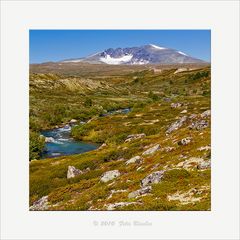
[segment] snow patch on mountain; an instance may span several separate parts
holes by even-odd
[[[162,47],[152,44],[149,45],[152,46],[152,47],[160,50],[167,49],[163,47]]]
[[[182,55],[188,56],[188,55],[180,51],[177,52]]]
[[[125,55],[123,56],[118,58],[114,58],[109,55],[104,56],[106,57],[101,57],[100,60],[101,61],[107,64],[111,64],[115,65],[127,63],[128,62],[132,59],[133,55]]]

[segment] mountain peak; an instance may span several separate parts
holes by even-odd
[[[85,62],[95,64],[99,64],[122,65],[133,65],[156,64],[171,64],[194,63],[203,63],[204,61],[192,57],[180,51],[152,44],[142,46],[138,47],[119,48],[109,48],[101,52],[93,54],[87,57],[79,59],[74,59],[70,60],[62,62]]]

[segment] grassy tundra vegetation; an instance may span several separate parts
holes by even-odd
[[[178,70],[179,66],[158,67],[113,67],[111,72],[111,65],[106,69],[94,65],[81,72],[69,67],[65,72],[63,69],[32,66],[30,76],[30,206],[43,197],[47,196],[44,210],[210,210],[210,168],[211,148],[210,115],[205,112],[210,109],[210,82],[211,77],[210,66],[198,66],[194,69],[186,69]],[[39,131],[62,125],[72,119],[89,122],[72,128],[72,136],[76,139],[104,144],[99,149],[82,154],[37,160],[44,145],[43,139],[39,136]],[[153,184],[149,183],[150,188],[144,194],[138,192],[136,196],[129,194],[143,188],[139,185],[143,179],[155,172],[163,172],[162,178]],[[99,117],[108,111],[123,108],[131,108],[130,113],[111,115],[104,117]],[[106,182],[100,181],[104,173],[117,169],[120,175]],[[73,166],[83,172],[72,178],[67,178],[68,166]],[[159,143],[159,149],[151,154],[142,154],[147,150],[157,145]],[[127,160],[139,155],[139,161],[128,164]],[[138,138],[133,138],[126,141],[132,134],[143,134]]]

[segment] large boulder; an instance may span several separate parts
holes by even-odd
[[[133,140],[139,139],[144,137],[147,135],[144,133],[140,133],[142,134],[134,134],[128,135],[125,141],[125,142],[129,142]]]
[[[169,134],[174,131],[180,128],[187,120],[187,116],[184,116],[182,117],[178,120],[170,125],[171,126],[167,129],[166,133]]]
[[[142,163],[142,159],[143,160],[140,156],[136,156],[132,158],[127,161],[126,160],[126,165],[128,165],[134,163],[138,164]]]
[[[150,186],[146,186],[148,187],[144,187],[140,189],[139,189],[128,194],[128,198],[134,198],[138,196],[140,196],[144,194],[150,193],[152,189],[152,187]]]
[[[108,171],[104,173],[101,177],[100,181],[103,182],[107,182],[113,180],[113,179],[118,177],[119,175],[120,177],[120,173],[119,170],[111,170],[113,171]]]
[[[143,187],[145,187],[149,185],[159,183],[162,179],[165,171],[163,170],[155,172],[154,172],[149,175],[143,179],[142,178],[140,186],[141,185]]]
[[[42,211],[47,210],[49,206],[48,205],[48,196],[43,196],[43,197],[33,203],[33,204],[29,209],[32,211]]]
[[[149,155],[153,154],[157,151],[161,149],[159,148],[161,148],[159,144],[156,145],[148,149],[144,152],[143,153],[142,155]]]
[[[73,178],[83,173],[82,171],[78,169],[73,166],[68,166],[67,178],[70,179],[68,178]]]

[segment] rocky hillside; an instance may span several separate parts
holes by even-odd
[[[100,77],[96,75],[87,79],[79,76],[67,76],[52,74],[31,74],[30,79],[30,129],[34,132],[68,122],[73,118],[79,121],[86,121],[86,124],[80,124],[72,129],[72,136],[77,140],[95,142],[101,144],[98,149],[82,154],[30,161],[30,210],[158,210],[162,211],[171,210],[210,210],[211,204],[211,130],[210,85],[211,80],[210,66],[193,70],[181,67],[156,71],[152,69],[141,70],[113,76],[105,75]],[[128,113],[104,115],[107,111],[128,107],[132,110]]]

